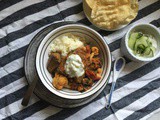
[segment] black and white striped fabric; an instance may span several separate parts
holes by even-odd
[[[27,89],[27,83],[23,68],[23,62],[26,50],[33,36],[43,28],[58,21],[74,21],[82,23],[88,26],[93,27],[89,21],[86,18],[83,12],[82,4],[82,0],[12,0],[0,0],[0,119],[13,120],[39,120],[43,119],[52,120],[59,120],[63,119],[70,120],[80,120],[84,119],[89,120],[96,120],[100,119],[111,120],[135,120],[139,119],[144,120],[146,119],[155,113],[160,111],[160,58],[148,63],[135,63],[129,60],[128,60],[125,68],[117,82],[115,91],[113,95],[112,104],[112,109],[107,110],[104,108],[106,101],[104,94],[102,93],[89,104],[77,108],[69,109],[63,109],[52,106],[33,95],[30,102],[29,106],[25,107],[21,106],[22,97]],[[122,56],[120,52],[120,43],[121,39],[129,28],[136,23],[150,23],[160,28],[160,0],[139,0],[139,13],[135,20],[129,25],[123,29],[113,32],[109,32],[96,29],[105,39],[109,45],[113,58],[113,62],[118,56]],[[111,78],[104,91],[108,94],[111,85]]]

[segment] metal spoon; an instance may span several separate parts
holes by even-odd
[[[119,57],[118,60],[117,58],[114,64],[114,68],[113,75],[112,84],[111,88],[110,93],[107,104],[106,103],[106,108],[109,109],[111,104],[112,93],[113,93],[117,79],[120,73],[123,69],[125,65],[125,59],[123,57]]]
[[[27,106],[31,97],[31,95],[32,95],[37,83],[38,79],[36,76],[35,76],[33,80],[27,90],[25,94],[21,103],[21,105],[26,106]]]

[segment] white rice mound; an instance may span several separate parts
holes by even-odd
[[[53,40],[52,44],[50,45],[50,49],[53,53],[54,52],[60,51],[62,56],[67,56],[68,53],[73,50],[78,49],[76,48],[84,46],[83,42],[81,40],[82,38],[78,36],[74,35],[70,33],[65,33],[67,34],[64,34],[60,36]]]

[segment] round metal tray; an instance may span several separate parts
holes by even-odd
[[[106,85],[108,80],[106,80],[106,83],[104,85],[98,92],[91,96],[83,99],[79,99],[73,100],[69,99],[65,99],[55,95],[48,90],[42,83],[37,74],[35,64],[36,61],[35,61],[37,49],[40,43],[46,35],[47,34],[54,29],[56,29],[58,27],[68,24],[72,24],[75,22],[60,22],[51,25],[43,29],[34,37],[30,43],[30,44],[27,50],[24,62],[24,65],[25,73],[28,83],[31,84],[31,83],[34,79],[38,79],[38,81],[34,90],[34,92],[40,99],[44,100],[49,103],[55,106],[65,108],[71,108],[80,106],[92,101],[95,98],[100,94]]]

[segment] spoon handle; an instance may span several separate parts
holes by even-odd
[[[111,88],[108,100],[108,103],[106,104],[106,108],[109,109],[111,104],[111,100],[113,91],[114,91],[116,82],[113,82]]]
[[[108,101],[106,105],[106,107],[108,110],[111,104],[111,100],[113,91],[114,91],[116,82],[118,77],[120,73],[123,69],[125,65],[125,59],[121,57],[120,57],[117,59],[116,60],[114,64],[114,69],[113,73],[112,86],[111,87],[109,96]]]
[[[27,106],[29,102],[31,96],[33,92],[35,87],[36,87],[36,82],[37,84],[38,79],[34,79],[27,90],[24,96],[21,104],[24,106]]]

